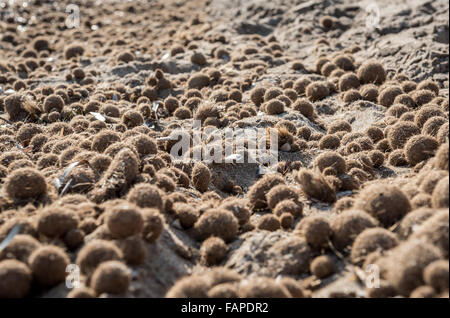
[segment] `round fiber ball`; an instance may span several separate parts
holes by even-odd
[[[407,214],[401,221],[396,231],[400,239],[404,240],[408,238],[418,226],[431,216],[433,214],[434,210],[426,208],[419,208]]]
[[[304,236],[308,244],[314,247],[319,248],[327,247],[331,236],[332,232],[328,219],[322,216],[313,215],[304,218],[297,224],[296,229],[300,235]]]
[[[225,258],[227,254],[228,248],[224,241],[220,238],[216,237],[210,237],[202,243],[200,250],[201,257],[203,262],[208,265],[216,265],[220,263]]]
[[[431,80],[424,80],[417,85],[417,90],[427,90],[432,91],[435,95],[439,95],[439,91],[440,89],[439,85],[435,82]]]
[[[270,189],[266,196],[268,204],[269,207],[273,210],[278,203],[284,200],[289,199],[293,200],[294,202],[298,200],[298,194],[295,189],[286,185],[280,184]]]
[[[24,264],[16,260],[5,260],[0,262],[0,298],[22,298],[26,296],[29,292],[31,287],[32,278],[32,274],[29,268]]]
[[[352,128],[349,122],[345,120],[338,120],[332,123],[331,123],[327,130],[327,132],[329,135],[334,134],[334,133],[343,131],[344,132],[351,132],[352,130]]]
[[[433,156],[439,146],[437,140],[433,137],[422,135],[418,135],[410,138],[406,144],[404,148],[405,156],[409,164],[414,165]]]
[[[273,213],[278,216],[280,216],[284,214],[284,213],[288,213],[292,214],[293,217],[299,217],[302,215],[303,211],[303,205],[301,202],[290,200],[284,200],[276,204],[275,208],[273,209]]]
[[[189,204],[183,203],[176,203],[173,208],[178,219],[180,223],[183,228],[191,228],[199,218],[200,214],[196,209]]]
[[[144,119],[142,115],[137,111],[131,110],[127,110],[122,116],[122,123],[126,125],[128,129],[138,126],[143,125],[144,121]]]
[[[224,209],[209,209],[201,215],[197,222],[195,223],[194,228],[195,231],[199,240],[204,240],[212,236],[216,236],[221,238],[227,242],[231,241],[235,238],[238,233],[239,224],[238,221],[232,212]]]
[[[261,230],[274,231],[279,230],[281,225],[280,222],[276,216],[272,214],[266,214],[259,219],[257,224],[257,228]]]
[[[340,138],[335,135],[326,135],[320,139],[319,144],[319,149],[335,149],[339,148],[340,144]]]
[[[327,83],[322,81],[316,81],[318,82],[313,82],[309,84],[306,88],[306,95],[309,100],[314,102],[315,101],[321,100],[328,96],[330,93],[329,87]]]
[[[156,186],[145,183],[140,183],[133,187],[129,192],[127,196],[127,200],[132,203],[133,203],[142,208],[156,208],[161,210],[163,206],[163,201],[161,192]]]
[[[449,289],[449,262],[445,260],[439,260],[429,264],[425,269],[423,274],[425,283],[430,286],[432,286],[435,290],[440,291],[444,291]]]
[[[378,222],[371,216],[364,211],[356,210],[345,210],[340,214],[335,217],[331,222],[332,236],[332,240],[335,247],[343,251],[347,246],[352,245],[356,237],[363,231],[368,228],[372,228],[377,226]]]
[[[382,90],[379,94],[378,99],[378,103],[382,105],[382,106],[389,107],[394,103],[395,98],[399,95],[403,94],[403,92],[400,86],[388,86]]]
[[[141,265],[144,263],[147,257],[147,248],[145,243],[141,237],[137,236],[131,236],[124,239],[115,242],[122,252],[123,258],[127,264],[136,266]]]
[[[434,105],[429,105],[421,108],[417,111],[415,116],[414,119],[415,124],[420,128],[423,128],[424,124],[431,118],[436,117],[446,117],[444,113],[438,106]]]
[[[142,216],[138,210],[134,205],[119,205],[121,206],[112,207],[112,209],[107,213],[105,222],[109,231],[113,237],[118,238],[123,238],[137,234],[141,232],[143,228],[143,220]]]
[[[392,149],[402,149],[409,139],[414,136],[420,134],[420,129],[413,123],[405,121],[401,121],[391,126],[388,132],[387,138]]]
[[[46,193],[47,191],[47,185],[44,176],[37,170],[33,168],[22,168],[16,170],[9,175],[4,182],[3,188],[8,197],[14,200],[23,200],[36,198]]]
[[[386,72],[383,66],[379,63],[375,61],[371,60],[364,63],[360,66],[358,70],[357,75],[359,79],[362,84],[374,84],[379,85],[383,83],[386,79]]]
[[[29,264],[34,278],[40,285],[47,286],[53,286],[65,280],[66,274],[66,267],[70,264],[70,260],[67,254],[60,247],[48,245],[50,246],[42,246],[37,249],[30,255]]]
[[[284,112],[284,103],[278,99],[272,99],[265,104],[264,108],[266,113],[270,115],[275,115],[280,114]]]
[[[121,294],[127,292],[131,279],[131,273],[127,266],[121,262],[117,261],[108,261],[99,265],[92,275],[91,285],[97,294],[107,293],[112,294]]]
[[[346,172],[346,162],[345,160],[339,153],[331,151],[328,151],[323,153],[316,157],[315,161],[314,162],[314,167],[318,168],[321,171],[328,167],[331,167],[335,169],[338,175],[342,174]]]
[[[338,85],[339,85],[339,90],[342,91],[346,91],[353,88],[358,88],[360,84],[358,77],[354,73],[350,72],[349,72],[340,77]]]
[[[401,149],[396,149],[389,154],[388,161],[390,165],[397,167],[402,166],[406,166],[408,163],[405,156],[404,151]]]
[[[93,289],[86,287],[79,287],[81,288],[76,288],[71,290],[67,295],[66,297],[69,298],[96,298],[95,292]]]
[[[336,267],[335,262],[333,258],[327,255],[321,255],[312,260],[311,264],[310,265],[310,270],[317,278],[322,279],[327,277],[335,273],[336,271]]]
[[[421,240],[411,239],[391,250],[387,262],[389,265],[387,268],[386,278],[402,296],[408,296],[416,288],[424,284],[423,277],[423,272],[426,267],[433,262],[440,259],[441,255],[438,249],[432,245]]]
[[[434,136],[432,137],[437,137],[440,127],[449,121],[445,117],[436,116],[428,119],[423,126],[422,130],[422,134],[427,135]]]
[[[411,206],[408,198],[404,192],[395,186],[391,185],[378,184],[374,184],[367,187],[361,191],[356,202],[355,207],[367,212],[381,222],[385,226],[391,226],[399,220],[411,210]]]
[[[39,241],[29,235],[23,234],[17,234],[13,239],[0,253],[0,260],[11,259],[15,259],[25,264],[27,264],[30,255],[41,245]]]
[[[361,264],[370,253],[377,251],[383,251],[388,250],[397,246],[399,242],[395,234],[383,228],[377,228],[370,228],[365,230],[358,235],[355,240],[352,246],[351,253],[351,259],[353,263],[357,264]]]
[[[65,103],[62,97],[58,95],[54,94],[45,98],[43,108],[45,113],[50,113],[53,111],[55,111],[59,113],[61,112],[65,105]]]
[[[175,282],[175,284],[170,288],[166,294],[165,298],[206,298],[211,287],[210,281],[206,278],[201,276],[195,275],[184,277]]]
[[[442,209],[437,211],[430,217],[422,223],[418,227],[414,228],[414,232],[411,236],[411,239],[419,239],[423,241],[427,242],[440,249],[441,254],[446,257],[448,257],[449,251],[449,216],[448,209]]]
[[[60,207],[55,206],[51,206],[42,211],[38,218],[37,229],[38,232],[50,238],[62,237],[64,235],[69,231],[77,228],[79,221],[77,215],[73,212]]]
[[[378,87],[372,84],[366,84],[361,87],[359,91],[363,100],[369,101],[374,103],[377,102],[379,93],[378,88]]]
[[[283,229],[290,229],[292,226],[294,222],[294,218],[292,214],[287,212],[284,213],[283,213],[279,216],[279,220],[280,224]]]
[[[423,285],[414,289],[411,293],[409,297],[410,298],[434,298],[436,297],[436,293],[434,289],[432,287],[424,285]]]
[[[164,220],[158,210],[149,208],[147,209],[143,209],[141,212],[144,222],[142,233],[142,237],[149,243],[153,243],[159,238],[162,233],[164,229]]]
[[[256,182],[252,185],[248,192],[248,197],[250,205],[255,209],[259,209],[264,208],[267,206],[266,194],[275,186],[280,184],[284,184],[284,179],[280,175],[274,174],[268,174]]]
[[[78,253],[77,257],[76,262],[80,267],[81,273],[89,275],[97,268],[97,266],[103,262],[111,260],[122,260],[122,253],[118,247],[113,243],[108,241],[102,240],[93,240],[86,244],[82,248]]]
[[[291,296],[289,292],[282,284],[278,284],[273,278],[265,277],[254,277],[242,281],[239,286],[239,297],[242,298],[288,298]]]
[[[257,87],[253,89],[252,89],[250,93],[250,98],[253,103],[257,106],[260,106],[264,101],[264,97],[266,90],[265,88],[261,87]]]
[[[207,191],[211,180],[211,172],[209,168],[204,164],[200,162],[199,162],[197,163],[196,163],[192,171],[192,182],[194,186],[198,191],[203,192]]]
[[[446,143],[441,145],[436,153],[434,161],[434,167],[437,169],[449,171],[449,143]]]
[[[382,152],[378,150],[373,150],[369,152],[368,155],[373,164],[374,169],[375,168],[378,168],[382,166],[384,162],[385,158]]]
[[[314,114],[314,106],[311,102],[304,98],[299,98],[301,99],[296,100],[292,106],[292,110],[293,109],[300,112],[303,115],[308,118],[312,118]]]
[[[434,92],[427,90],[416,90],[410,93],[410,94],[415,104],[419,107],[420,107],[431,102],[436,96],[434,93]]]
[[[436,136],[437,139],[440,144],[447,143],[449,142],[449,124],[448,122],[444,124],[443,124],[438,131],[437,135]]]

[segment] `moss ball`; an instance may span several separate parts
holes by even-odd
[[[339,154],[337,152],[329,151],[323,153],[316,157],[316,158],[314,162],[314,167],[318,168],[322,172],[325,168],[330,167],[334,168],[338,174],[342,174],[346,172],[346,162],[344,158]]]
[[[140,265],[144,263],[147,257],[147,248],[145,243],[141,237],[134,235],[136,236],[130,236],[124,239],[119,240],[115,242],[122,252],[124,261],[130,265],[136,266]]]
[[[377,251],[383,251],[391,249],[398,245],[398,240],[395,234],[385,229],[376,227],[378,228],[370,228],[365,230],[358,235],[355,240],[352,246],[351,251],[351,259],[353,263],[357,264],[361,264],[370,253]]]
[[[79,287],[81,288],[76,288],[71,290],[67,295],[66,297],[69,298],[83,298],[81,299],[88,298],[96,298],[96,295],[94,290],[88,287]]]
[[[191,276],[187,276],[180,279],[170,288],[166,294],[166,298],[206,298],[209,288],[210,290],[211,285],[208,279],[205,277],[195,275]]]
[[[392,105],[388,110],[387,109],[386,116],[390,116],[394,117],[399,118],[405,113],[409,111],[409,109],[407,106],[400,104],[394,103],[396,104]]]
[[[428,119],[423,126],[422,130],[422,134],[427,135],[434,137],[437,137],[440,127],[449,121],[445,117],[436,116]]]
[[[210,77],[202,73],[194,73],[189,79],[187,83],[189,89],[201,89],[204,87],[209,86],[210,82]]]
[[[280,224],[283,229],[290,229],[292,226],[294,222],[294,218],[292,214],[288,212],[284,212],[279,216],[279,220]]]
[[[376,86],[372,84],[368,84],[361,86],[359,91],[362,99],[367,101],[374,102],[374,103],[377,102],[379,93],[377,86]]]
[[[267,206],[266,194],[275,186],[280,184],[284,184],[284,180],[281,176],[274,174],[268,174],[256,182],[251,187],[248,192],[248,196],[249,202],[254,209],[259,209],[263,208]]]
[[[343,131],[344,132],[351,132],[352,130],[352,128],[349,122],[345,120],[338,120],[332,123],[331,123],[327,130],[328,135],[329,134],[333,134],[337,132]]]
[[[250,98],[253,103],[257,106],[260,106],[264,101],[264,97],[266,90],[265,88],[261,87],[257,87],[253,89],[252,89],[250,93]]]
[[[279,220],[275,215],[271,214],[266,214],[259,219],[257,224],[257,228],[261,230],[274,231],[279,230],[281,225]]]
[[[54,238],[61,237],[71,230],[77,228],[79,221],[78,216],[73,212],[60,207],[49,207],[40,213],[37,224],[37,231],[41,234],[46,236],[50,238]]]
[[[358,91],[354,89],[350,89],[346,91],[343,96],[343,101],[347,103],[351,103],[355,101],[359,100],[362,98],[359,92],[360,91]]]
[[[164,219],[158,210],[149,208],[141,210],[141,212],[144,222],[142,233],[142,237],[149,243],[153,243],[159,238],[162,233],[164,229]]]
[[[437,169],[449,171],[449,143],[445,143],[440,146],[437,151],[435,156],[434,167]]]
[[[424,280],[427,285],[432,286],[435,290],[440,291],[444,291],[449,289],[449,262],[444,260],[439,260],[431,263],[426,267],[423,273]]]
[[[394,103],[395,98],[399,95],[403,94],[403,92],[400,86],[387,86],[387,87],[383,89],[380,93],[378,97],[378,103],[383,106],[388,107],[392,106]]]
[[[395,167],[406,166],[408,163],[405,156],[404,151],[401,149],[396,149],[389,154],[388,160],[389,164]]]
[[[217,237],[210,237],[203,242],[200,249],[201,258],[204,263],[210,266],[219,264],[226,256],[228,251],[228,247],[222,239]]]
[[[216,236],[221,238],[227,242],[232,241],[236,236],[238,232],[239,223],[233,213],[227,210],[223,209],[209,209],[203,213],[195,224],[194,229],[196,233],[199,240],[204,240],[212,236]]]
[[[386,275],[387,279],[401,295],[408,296],[416,287],[423,285],[423,272],[426,267],[433,262],[440,259],[441,255],[438,249],[432,245],[421,240],[413,239],[402,244],[391,250],[390,256],[387,261],[389,265]]]
[[[70,264],[70,260],[67,254],[60,247],[48,245],[50,246],[42,246],[37,249],[30,255],[29,260],[30,267],[34,278],[40,285],[47,286],[53,286],[65,280],[66,274],[66,267]]]
[[[327,277],[335,273],[336,271],[336,267],[335,262],[333,258],[327,255],[322,255],[315,258],[314,258],[310,265],[310,270],[317,278],[322,279]]]
[[[413,123],[409,122],[401,121],[392,126],[388,131],[387,138],[392,149],[399,149],[403,148],[410,138],[416,135],[420,134],[420,129]]]
[[[384,162],[385,158],[382,152],[378,150],[373,150],[368,153],[369,157],[373,164],[374,169],[375,168],[378,168],[382,166]]]
[[[314,114],[314,106],[311,102],[304,98],[302,98],[297,100],[296,100],[292,106],[292,109],[296,111],[298,111],[303,115],[308,118],[312,118]]]
[[[384,226],[390,226],[399,220],[411,210],[411,206],[408,198],[402,190],[392,185],[374,184],[367,187],[359,194],[356,204],[356,207],[365,211],[380,221]]]
[[[314,102],[315,101],[321,100],[328,96],[330,93],[329,87],[327,83],[322,81],[317,81],[309,84],[306,88],[306,95],[309,100]]]
[[[107,293],[112,294],[121,294],[125,293],[128,289],[130,284],[131,278],[131,273],[127,266],[121,262],[112,260],[113,261],[107,261],[99,265],[92,275],[91,285],[97,294]]]
[[[176,203],[173,208],[180,223],[183,228],[191,228],[199,218],[200,214],[197,210],[190,205],[185,203]]]
[[[434,289],[432,287],[424,285],[423,285],[416,288],[410,293],[409,298],[434,298],[436,297],[436,293]]]
[[[6,178],[3,188],[8,197],[15,200],[24,200],[36,198],[46,193],[47,191],[47,185],[44,176],[37,170],[33,168],[22,168],[14,171]]]
[[[358,70],[357,75],[359,79],[362,84],[374,84],[379,85],[383,83],[386,79],[386,72],[383,66],[379,63],[375,61],[371,60],[364,63],[360,66]]]
[[[437,211],[431,216],[420,224],[417,228],[414,228],[414,232],[411,236],[411,239],[419,239],[423,241],[427,242],[438,248],[443,256],[448,257],[449,251],[449,218],[448,209],[442,209]],[[447,179],[448,182],[448,176]]]
[[[436,136],[437,139],[440,144],[447,143],[449,142],[449,122],[445,123],[440,127]]]
[[[438,106],[434,105],[429,105],[423,107],[417,111],[414,120],[415,124],[420,128],[423,128],[424,125],[430,118],[438,116],[441,117],[445,117],[444,113]]]
[[[358,88],[360,84],[358,77],[354,73],[350,72],[349,72],[340,77],[338,85],[340,91],[346,91],[353,88],[354,89]]]
[[[322,216],[317,215],[313,215],[304,218],[297,224],[296,229],[300,235],[304,236],[308,244],[314,247],[319,248],[323,248],[328,246],[329,242],[332,232],[328,219]]]
[[[335,64],[331,62],[327,62],[322,66],[321,71],[320,73],[324,76],[329,77],[333,71],[337,70],[338,68],[339,67]]]
[[[302,215],[303,211],[303,204],[300,202],[295,202],[292,200],[283,200],[277,204],[273,210],[273,213],[278,216],[280,216],[285,213],[289,213],[293,215],[294,217],[298,217]]]
[[[61,96],[55,94],[48,96],[44,101],[43,108],[46,113],[50,113],[53,111],[55,111],[59,113],[61,112],[65,105],[65,103]]]
[[[410,93],[410,94],[415,104],[419,107],[420,107],[431,102],[435,97],[436,96],[432,91],[426,90],[416,90]]]
[[[331,222],[332,236],[332,240],[335,247],[343,251],[347,246],[352,245],[356,237],[367,228],[372,228],[377,226],[378,222],[371,216],[364,211],[356,210],[345,210],[340,214],[335,217]]]
[[[340,140],[337,136],[333,135],[327,135],[323,137],[322,137],[319,142],[319,149],[333,149],[331,150],[337,149],[340,145]]]
[[[141,183],[134,186],[129,192],[127,196],[127,200],[132,203],[133,203],[142,208],[156,208],[161,210],[163,206],[163,201],[161,192],[156,186],[149,184],[145,183]]]
[[[282,285],[277,283],[273,278],[265,277],[253,277],[255,278],[250,278],[243,281],[241,283],[239,286],[239,297],[242,298],[288,298],[291,296],[288,290]]]
[[[0,298],[21,298],[25,297],[29,293],[31,286],[32,278],[32,274],[29,268],[24,264],[16,260],[4,260],[0,262]]]
[[[414,165],[435,155],[435,153],[439,145],[436,139],[432,137],[423,135],[417,135],[410,138],[406,144],[404,148],[405,156],[409,164]]]
[[[24,234],[17,234],[4,249],[0,251],[0,260],[10,259],[14,259],[19,261],[25,264],[27,264],[29,257],[36,249],[40,247],[40,242],[31,236]]]
[[[435,95],[439,95],[439,91],[440,89],[439,85],[435,82],[431,80],[424,80],[417,85],[417,90],[427,90],[432,91]]]
[[[203,192],[207,191],[210,183],[211,181],[211,172],[209,168],[204,164],[200,162],[196,163],[192,171],[192,182],[194,186],[198,191]]]
[[[122,260],[123,255],[120,249],[113,243],[108,241],[102,240],[93,240],[84,245],[78,253],[77,257],[76,262],[80,267],[81,273],[88,275],[92,274],[99,264],[106,261],[115,260]]]
[[[277,99],[272,99],[265,104],[264,109],[267,114],[272,115],[280,114],[284,112],[284,103],[281,101]]]
[[[122,116],[122,121],[129,129],[138,126],[143,125],[144,121],[143,116],[137,111],[131,110],[127,110]]]
[[[135,206],[131,205],[123,205],[114,207],[107,213],[105,221],[110,232],[115,238],[123,238],[137,234],[141,232],[143,227],[143,220],[142,216]]]
[[[309,197],[314,198],[321,201],[329,203],[336,201],[336,195],[335,191],[327,182],[321,174],[315,173],[307,169],[303,168],[299,170],[299,171],[296,177],[297,182],[299,183],[301,187],[303,192]]]
[[[294,188],[281,184],[277,185],[270,189],[266,196],[267,202],[268,202],[268,206],[273,210],[279,202],[289,199],[293,200],[294,202],[298,201],[298,194],[295,190]]]

